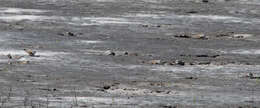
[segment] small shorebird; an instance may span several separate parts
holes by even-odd
[[[24,49],[25,52],[29,54],[29,56],[35,56],[36,53],[37,52],[30,49]]]
[[[13,56],[10,54],[7,55],[8,59],[8,64],[18,63],[23,64],[27,64],[30,62],[28,61],[19,61],[19,59],[20,59],[25,56]]]
[[[7,55],[8,59],[8,64],[12,64],[11,59],[13,59],[12,55],[10,54]]]
[[[253,72],[252,74],[251,71],[248,75],[249,78],[252,79],[254,78]]]
[[[13,58],[10,53],[9,55],[8,53],[7,57],[10,59],[12,59]]]

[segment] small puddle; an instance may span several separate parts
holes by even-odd
[[[59,52],[43,51],[37,51],[36,56],[40,56],[38,57],[30,57],[25,51],[21,50],[8,50],[6,51],[0,50],[0,55],[3,56],[7,56],[9,54],[10,54],[14,57],[19,57],[11,60],[7,60],[9,59],[6,57],[6,59],[2,59],[0,60],[1,62],[16,61],[34,61],[49,60],[54,60],[54,61],[62,58],[59,58],[64,55],[65,55],[69,54],[64,52]],[[2,58],[4,57],[0,57]]]
[[[6,55],[10,54],[13,55],[28,55],[25,51],[21,50],[0,50],[0,55]],[[63,55],[68,53],[63,52],[59,52],[45,51],[37,51],[36,55],[45,56],[50,56]]]
[[[53,16],[52,17],[37,15],[3,15],[5,16],[0,16],[0,20],[7,21],[7,22],[18,21],[43,21],[52,20],[56,20],[60,18]]]
[[[187,23],[198,22],[212,21],[214,22],[231,23],[237,23],[252,24],[256,24],[260,23],[260,19],[252,18],[242,18],[230,16],[212,15],[199,15],[201,14],[186,15],[168,14],[159,14],[161,13],[155,14],[150,14],[140,13],[132,14],[134,13],[129,13],[125,15],[122,17],[131,18],[144,18],[158,20],[162,19],[173,20],[177,22],[183,21]]]
[[[9,14],[20,14],[25,13],[36,14],[48,12],[48,11],[45,10],[31,9],[15,8],[3,7],[0,8],[0,13]]]
[[[243,49],[239,49],[237,50],[225,51],[225,53],[229,53],[238,54],[251,55],[259,55],[260,53],[260,49],[247,49],[249,50]]]
[[[245,75],[249,73],[250,72],[256,72],[260,70],[260,66],[258,65],[233,65],[229,64],[231,65],[225,65],[221,66],[217,65],[209,65],[193,66],[189,66],[181,67],[183,66],[178,67],[172,66],[155,66],[150,69],[150,70],[155,71],[161,71],[168,72],[168,74],[172,76],[180,78],[178,76],[178,74],[189,74],[193,75],[193,74],[197,75],[201,77],[210,77],[214,78],[226,76],[225,77],[235,78],[239,77],[240,74],[244,74]]]
[[[81,22],[85,22],[82,24],[80,24],[84,26],[85,25],[96,25],[111,24],[140,24],[137,22],[132,20],[124,19],[126,18],[121,18],[105,17],[84,17],[79,19],[78,17],[76,20],[74,18],[74,21],[77,21],[77,20]],[[87,23],[88,22],[90,23]]]
[[[101,105],[110,106],[116,105],[116,106],[132,104],[137,103],[137,101],[132,99],[127,99],[116,97],[83,97],[77,96],[79,97],[60,97],[48,98],[49,104],[49,106],[54,106],[52,107],[59,106],[60,106],[61,102],[64,105],[71,105],[71,104],[76,102],[76,100],[79,105],[93,105],[97,106]],[[39,99],[43,101],[45,101],[48,99],[44,97],[41,98],[36,98],[37,100]]]
[[[93,44],[104,43],[104,41],[92,40],[80,40],[77,42],[84,44]]]

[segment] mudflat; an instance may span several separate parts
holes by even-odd
[[[188,108],[192,107],[201,108],[258,108],[260,104],[260,6],[259,0],[0,0],[0,106],[4,108],[75,108],[83,107],[92,108]]]

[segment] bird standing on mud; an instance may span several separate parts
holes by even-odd
[[[25,52],[29,54],[29,56],[35,56],[36,53],[37,52],[30,49],[24,49]]]
[[[11,61],[12,57],[13,58],[11,54],[9,54],[7,55],[8,59],[8,64],[12,64]]]
[[[13,57],[12,58],[11,54],[9,54],[7,55],[8,59],[12,59]]]

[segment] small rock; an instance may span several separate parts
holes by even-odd
[[[199,65],[210,65],[211,63],[212,62],[204,61],[206,62],[202,62],[196,63]]]
[[[29,64],[29,61],[19,61],[16,63],[23,64]]]
[[[189,62],[189,63],[186,64],[190,65],[195,65],[195,63]]]
[[[160,107],[165,108],[177,108],[177,106],[169,105],[160,105]]]
[[[236,34],[233,32],[229,32],[227,33],[221,33],[216,35],[216,37],[222,37],[235,38],[241,39],[244,38],[248,38],[253,36],[253,34]]]
[[[126,50],[126,52],[124,52],[124,55],[128,55],[129,54]]]
[[[191,38],[198,39],[208,39],[205,34],[201,33],[199,34],[197,34],[191,35]]]
[[[250,73],[247,74],[249,75],[242,76],[243,78],[256,79],[260,79],[260,77],[258,76],[254,76],[254,74],[250,72]]]
[[[124,55],[134,56],[138,56],[138,53],[130,53],[126,51],[125,53],[124,51]]]
[[[199,78],[193,77],[185,77],[185,79],[197,79]]]
[[[219,33],[215,36],[218,37],[229,37],[233,35],[235,33],[233,32],[230,32],[226,33]]]
[[[181,38],[186,38],[199,39],[208,39],[205,34],[201,33],[200,34],[196,34],[188,35],[186,34],[174,35],[174,37]]]
[[[215,58],[221,55],[211,55],[213,56],[203,54],[201,55],[196,55],[196,57],[204,57]]]
[[[185,12],[187,13],[194,14],[199,12],[197,11],[192,10],[192,11]]]
[[[149,27],[149,25],[142,25],[142,27]]]
[[[209,57],[209,55],[196,55],[196,57]]]
[[[221,56],[219,55],[209,55],[205,54],[195,55],[188,55],[182,54],[179,56],[184,57],[195,57],[193,56],[198,57],[202,57],[215,58]]]
[[[86,105],[81,105],[78,107],[82,107],[87,108],[90,106]],[[93,107],[93,106],[92,105],[92,107]]]
[[[159,28],[162,26],[160,25],[155,26]]]
[[[131,53],[128,55],[133,56],[138,56],[138,53]]]
[[[110,86],[116,86],[121,84],[119,82],[115,82]]]
[[[167,65],[175,65],[175,62],[168,62]]]
[[[203,3],[208,3],[210,1],[208,0],[202,0]]]
[[[179,56],[184,57],[192,57],[192,55],[188,55],[182,54]]]
[[[177,65],[179,65],[184,66],[185,64],[185,62],[180,60],[176,60],[175,63]]]
[[[112,87],[108,85],[104,85],[106,86],[103,86],[103,89],[107,90],[111,88]]]
[[[216,58],[220,56],[221,55],[213,55],[209,57],[213,58]]]
[[[162,90],[157,90],[154,92],[159,93],[165,92]]]
[[[34,76],[31,75],[25,75],[30,78]]]
[[[48,91],[57,91],[57,89],[55,88],[39,88],[37,89]]]
[[[233,34],[232,38],[245,38],[252,37],[252,34]]]
[[[167,91],[166,94],[170,94],[171,92],[172,91]]]
[[[179,35],[174,35],[174,37],[181,38],[190,38],[192,37],[186,34],[181,34]]]
[[[105,55],[110,55],[115,56],[116,54],[116,53],[110,50],[109,50],[105,52]]]
[[[147,62],[150,64],[154,64],[152,65],[157,64],[161,64],[161,60],[151,60]]]
[[[209,64],[218,65],[224,65],[231,64],[229,62],[219,61],[213,61]],[[233,63],[232,62],[232,64],[233,64]]]
[[[65,32],[69,35],[67,36],[75,36],[77,35],[71,32]]]
[[[83,35],[85,33],[78,33],[78,35]]]
[[[64,33],[58,33],[58,35],[63,36],[67,36],[76,37],[77,35],[75,33],[71,32],[66,32]]]
[[[176,60],[172,62],[167,62],[167,65],[179,65],[184,66],[185,64],[185,62],[180,60]]]
[[[58,35],[62,36],[66,36],[65,35],[64,33],[58,33]]]

